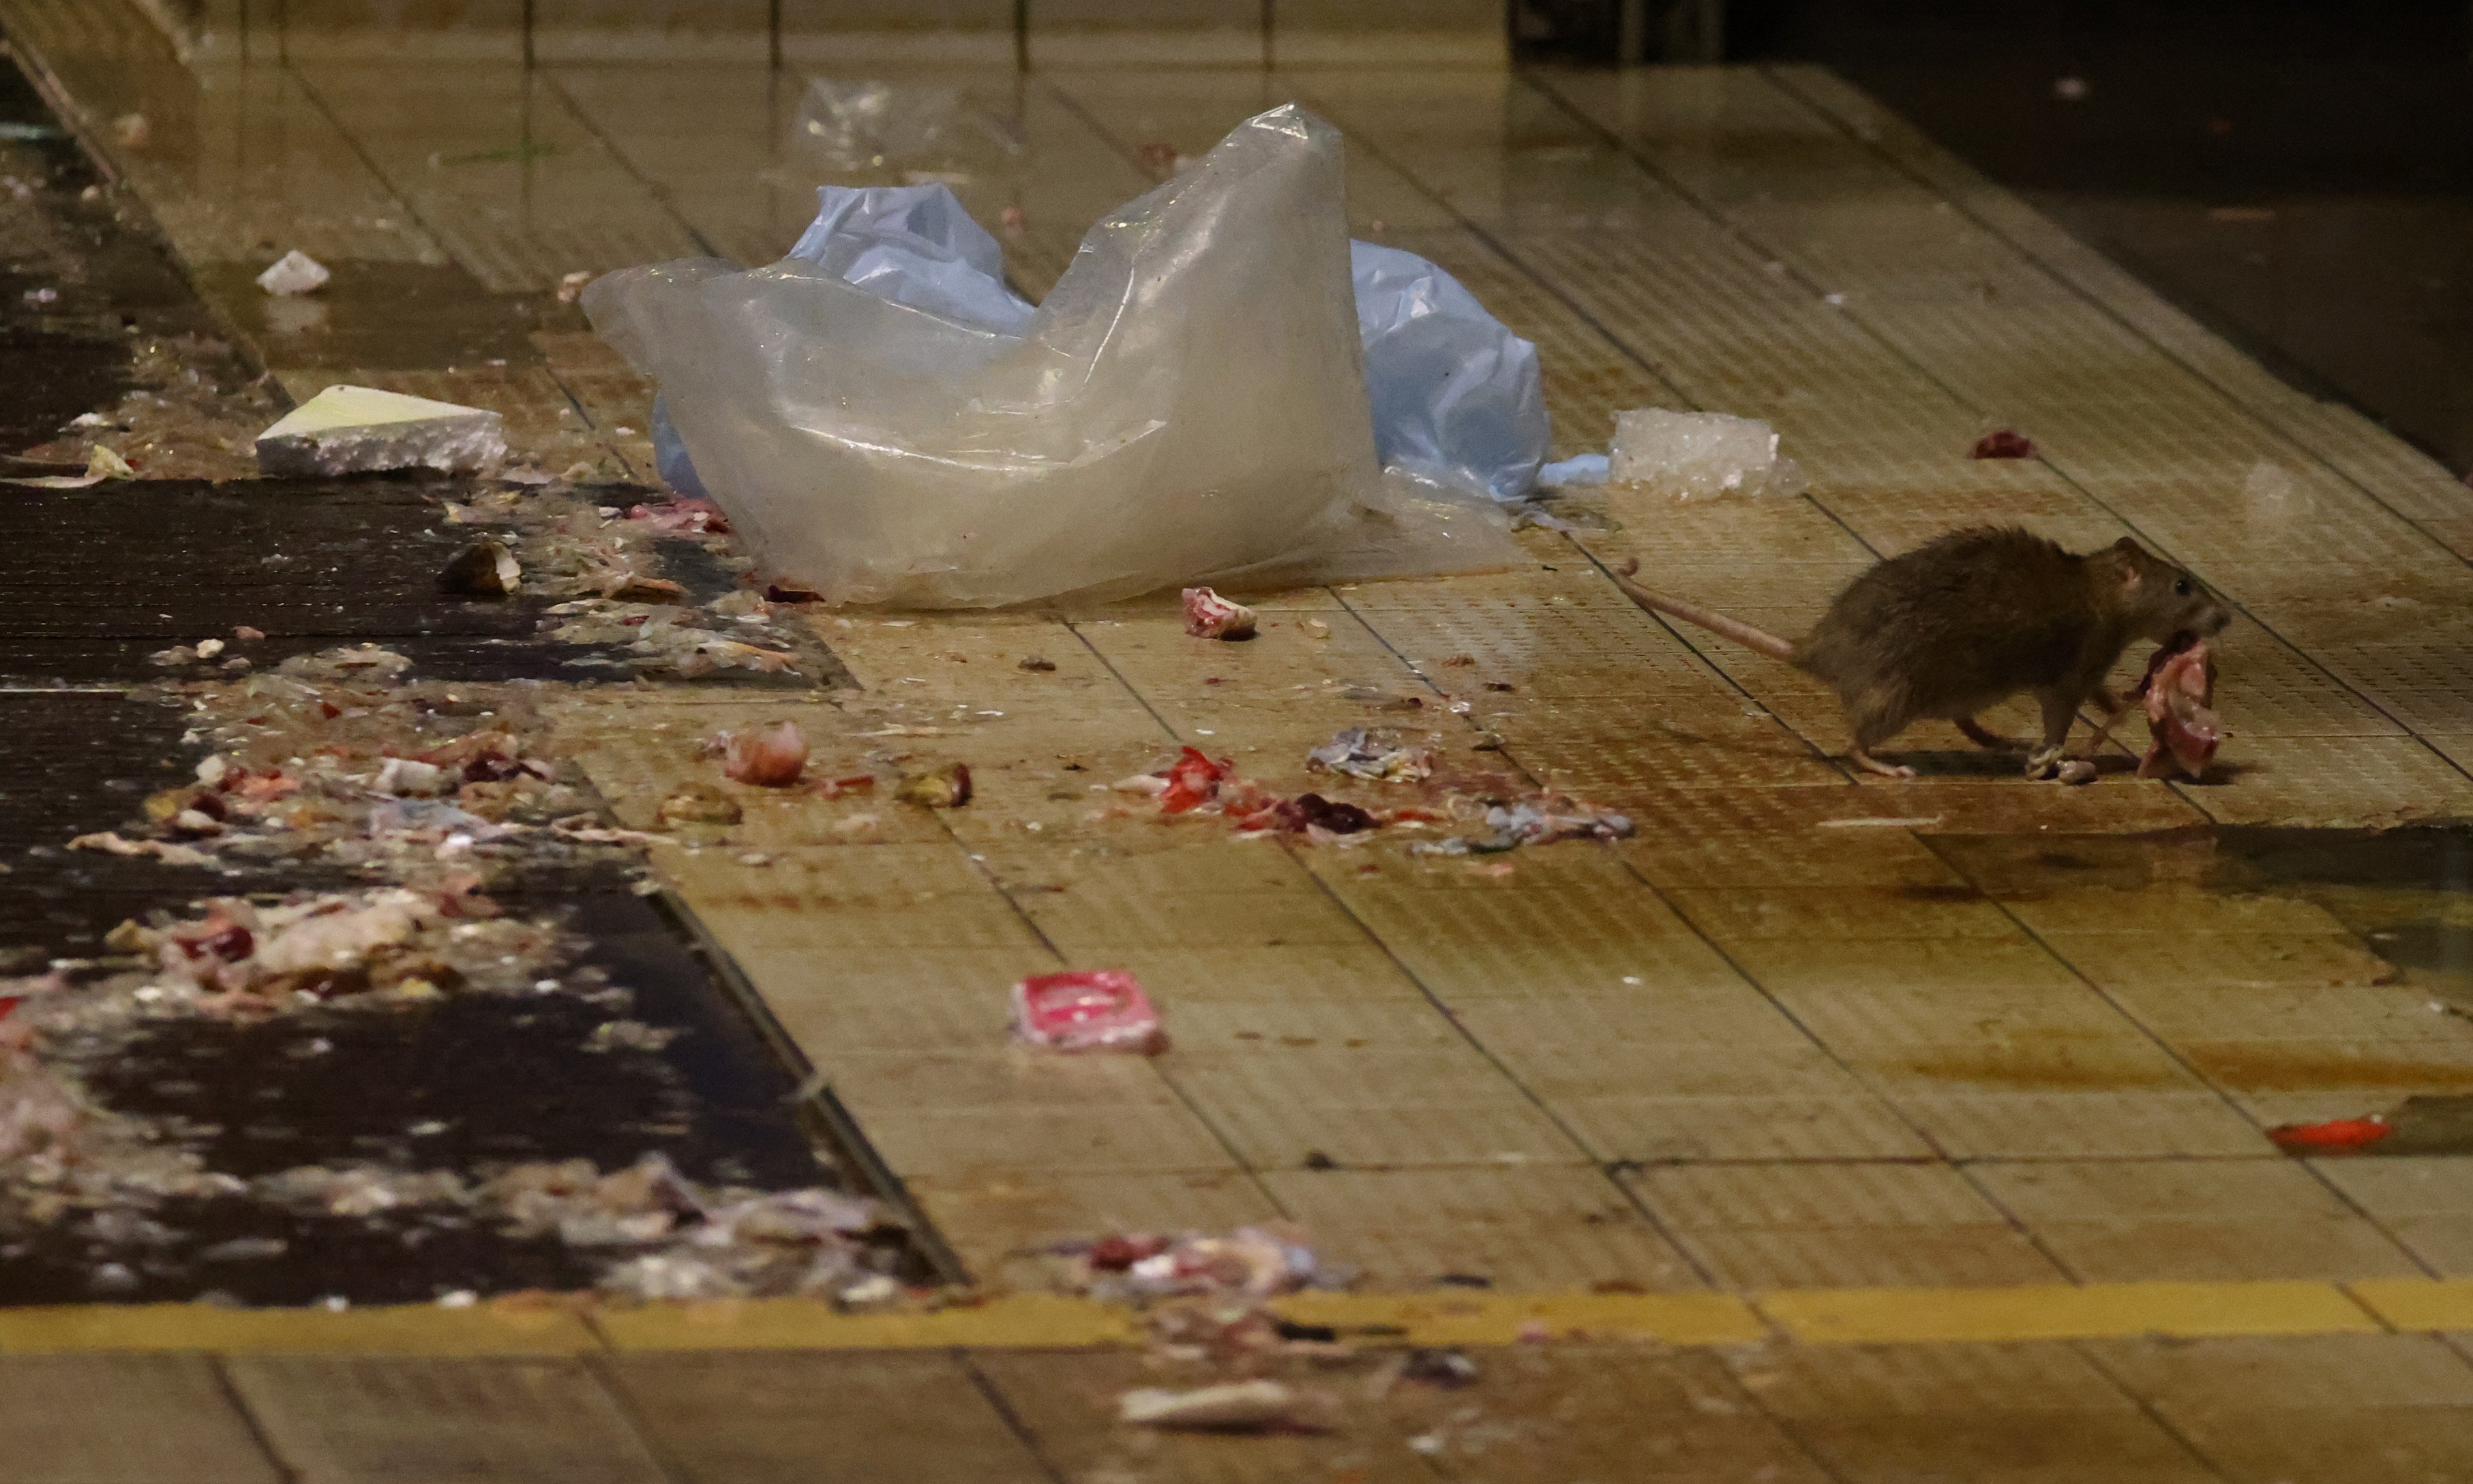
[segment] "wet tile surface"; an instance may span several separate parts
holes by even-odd
[[[2473,1003],[2451,831],[2365,849],[2330,829],[2467,814],[2463,533],[2472,505],[2397,445],[2208,358],[2211,343],[1825,77],[1739,70],[1623,75],[1364,72],[976,75],[957,81],[1028,141],[1019,162],[956,188],[1002,235],[1017,282],[1044,289],[1090,219],[1146,185],[1142,145],[1197,151],[1252,110],[1298,96],[1350,132],[1354,228],[1435,255],[1542,350],[1560,452],[1597,445],[1621,406],[1698,406],[1772,419],[1813,479],[1809,498],[1660,509],[1608,499],[1600,531],[1524,534],[1532,565],[1499,576],[1277,596],[1253,645],[1203,646],[1159,603],[1046,615],[818,615],[858,691],[801,713],[837,769],[970,762],[980,799],[939,816],[876,800],[767,802],[719,849],[661,868],[976,1273],[1009,1274],[1019,1249],[1115,1225],[1212,1226],[1285,1214],[1385,1286],[1479,1271],[1502,1285],[1800,1286],[2365,1276],[2463,1270],[2454,1151],[2306,1163],[2277,1155],[2267,1128],[2464,1092],[2473,1051],[2449,1005]],[[550,293],[564,274],[692,251],[768,258],[803,225],[815,174],[781,145],[804,74],[741,64],[471,66],[447,118],[401,107],[417,76],[327,60],[245,71],[123,161],[130,182],[290,385],[348,371],[490,380],[540,448],[644,478],[646,395]],[[2012,517],[2084,546],[2134,533],[2219,584],[2245,615],[2225,641],[2223,765],[2204,782],[2038,787],[1936,727],[1899,739],[1927,777],[1856,785],[1833,703],[1785,667],[1632,610],[1596,565],[1635,555],[1674,590],[1792,633],[1855,571],[1952,523]],[[1621,1364],[1775,1476],[2196,1477],[2212,1468],[2074,1351],[1982,1356],[1974,1381],[1885,1358],[1843,1396],[1812,1376],[1744,1377],[1784,1430],[1648,1357]],[[1428,735],[1466,776],[1568,788],[1633,817],[1633,840],[1525,850],[1491,864],[1227,840],[1213,822],[1160,823],[1104,787],[1195,742],[1284,789],[1305,786],[1304,749],[1359,722]],[[1056,1063],[1000,1043],[1005,985],[1060,964],[1134,967],[1166,1011],[1173,1045],[1153,1062]],[[764,701],[669,694],[564,711],[618,817],[636,826],[694,769],[690,736],[776,714]],[[1115,1376],[1099,1362],[1029,1374],[1006,1390],[1061,1468],[1177,1466],[1188,1439],[1126,1463],[1091,1439]],[[296,235],[347,264],[325,330],[273,325],[245,290],[275,204],[318,201]],[[112,45],[23,0],[9,10],[89,109],[123,108]],[[1358,1476],[1493,1475],[1367,1443]],[[1997,467],[1963,457],[1979,432],[2024,428],[2046,456]],[[2242,492],[2262,461],[2291,472],[2295,495],[2268,509]],[[1189,1456],[1239,1478],[1275,1466],[1203,1440]],[[419,279],[456,313],[379,312]],[[1341,693],[1348,684],[1420,699],[1414,718]],[[300,131],[268,165],[262,132],[297,115]]]

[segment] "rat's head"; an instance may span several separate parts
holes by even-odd
[[[2230,608],[2215,593],[2187,571],[2153,555],[2131,539],[2125,538],[2093,558],[2101,575],[2101,590],[2114,598],[2140,636],[2166,644],[2184,633],[2206,639],[2221,632],[2232,618]]]

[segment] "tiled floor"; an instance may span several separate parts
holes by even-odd
[[[1251,111],[1298,97],[1347,130],[1354,229],[1437,257],[1540,347],[1561,450],[1601,443],[1617,408],[1694,405],[1771,419],[1814,482],[1809,498],[1666,509],[1613,497],[1597,534],[1524,533],[1529,566],[1498,576],[1279,595],[1255,644],[1203,646],[1161,601],[1004,616],[854,613],[817,621],[862,688],[797,710],[823,758],[971,765],[978,800],[934,817],[873,801],[753,798],[732,848],[656,857],[977,1276],[1007,1281],[1021,1249],[1115,1226],[1211,1227],[1285,1214],[1381,1289],[1476,1274],[1505,1289],[1936,1287],[2149,1280],[2342,1280],[2472,1273],[2467,1161],[2293,1161],[2262,1131],[2473,1088],[2473,1024],[2435,1004],[2447,986],[2374,952],[2365,912],[2297,889],[2222,890],[2207,826],[2380,824],[2473,812],[2463,613],[2473,610],[2473,492],[2358,419],[2295,395],[1825,73],[1786,68],[1615,74],[1128,72],[950,78],[1020,131],[1023,155],[960,191],[984,221],[1019,207],[1005,243],[1020,286],[1044,291],[1092,217],[1145,186],[1144,146],[1197,154]],[[142,151],[97,141],[289,390],[349,378],[497,405],[546,462],[649,479],[646,393],[551,294],[564,275],[697,251],[769,258],[804,225],[810,178],[780,149],[804,79],[749,65],[399,68],[366,62],[182,71],[113,8],[7,0],[0,16],[94,123],[146,101],[161,116]],[[1973,1478],[2273,1477],[2296,1456],[2387,1479],[2461,1472],[2467,1372],[2441,1340],[2392,1336],[2174,1348],[2138,1342],[1720,1359],[1566,1352],[1503,1359],[1571,1417],[1621,1403],[1669,1409],[1693,1465],[1740,1457],[1742,1477],[1915,1478],[1927,1452]],[[1598,566],[1633,555],[1673,590],[1790,629],[1864,563],[1962,520],[2017,519],[2081,546],[2134,534],[2221,586],[2245,615],[2224,642],[2225,767],[2208,784],[2032,785],[1931,727],[1901,740],[1926,777],[1895,783],[1850,774],[1833,705],[1794,673],[1632,609]],[[1406,693],[1454,769],[1564,788],[1632,815],[1639,837],[1472,862],[1230,840],[1215,823],[1161,824],[1104,787],[1194,742],[1283,790],[1306,786],[1303,753],[1343,726],[1397,720],[1343,689]],[[757,1478],[810,1433],[777,1376],[727,1444],[707,1434],[736,1384],[720,1359],[695,1371],[538,1369],[489,1405],[637,1430],[689,1477]],[[1148,1467],[1093,1421],[1126,1359],[1021,1355],[918,1362],[915,1394],[966,1413],[1000,1390],[973,1477]],[[1003,987],[1055,964],[1132,967],[1162,1004],[1175,1045],[1151,1061],[1042,1059],[1004,1044]],[[561,702],[567,736],[630,824],[693,773],[692,738],[780,710],[674,691]],[[325,1389],[456,1410],[482,1401],[416,1368],[235,1369],[230,1385],[287,1456],[342,1478],[386,1441],[300,1410]],[[1503,1423],[1354,1439],[1350,1477],[1561,1478],[1599,1464]],[[290,245],[337,268],[324,326],[267,324],[245,275]],[[2395,1419],[2382,1473],[2346,1447],[2363,1415],[2316,1389],[2313,1367],[2354,1376]],[[1969,462],[1973,438],[2006,424],[2035,439],[2039,461]],[[1299,1477],[1193,1443],[1216,1477]],[[2246,1365],[2295,1383],[2271,1400],[2221,1380]],[[2243,494],[2261,463],[2290,477],[2289,499]],[[2291,1425],[2285,1453],[2243,1420],[2264,1407]],[[569,1477],[546,1433],[536,1477]]]

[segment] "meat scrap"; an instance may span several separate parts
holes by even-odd
[[[2143,701],[2152,739],[2136,771],[2140,778],[2167,778],[2176,771],[2197,779],[2216,754],[2223,733],[2220,718],[2211,708],[2215,670],[2208,642],[2191,635],[2186,643],[2168,644],[2157,651],[2134,694]]]
[[[1182,595],[1187,634],[1197,637],[1238,640],[1254,637],[1257,628],[1257,616],[1252,610],[1219,596],[1211,587],[1183,588]]]

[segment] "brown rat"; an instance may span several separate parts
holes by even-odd
[[[1852,735],[1849,758],[1877,775],[1911,778],[1914,769],[1880,762],[1870,751],[1918,719],[1949,719],[1980,746],[2017,746],[1981,729],[1975,714],[2021,691],[2036,695],[2044,721],[2043,742],[2028,758],[2029,777],[2091,777],[2082,764],[2062,765],[2061,751],[2073,720],[2133,640],[2169,643],[2184,632],[2207,638],[2221,630],[2232,615],[2220,598],[2190,575],[2127,539],[2082,556],[2021,529],[1972,528],[1950,533],[1877,564],[1842,589],[1806,638],[1792,642],[1721,614],[1646,590],[1626,579],[1638,562],[1626,562],[1614,576],[1619,586],[1642,608],[1688,621],[1789,662],[1829,684],[1840,700]]]

